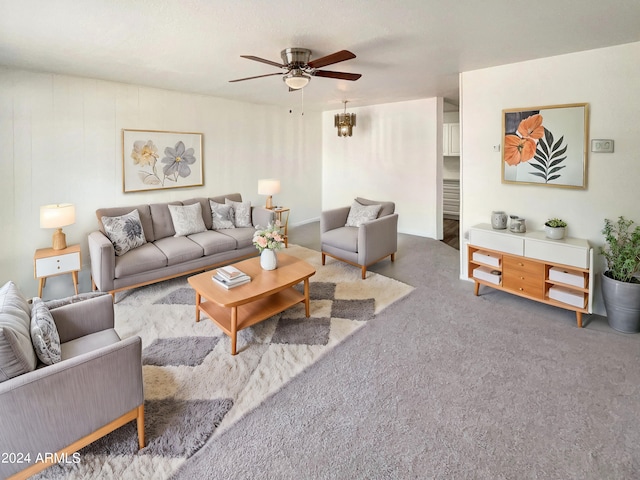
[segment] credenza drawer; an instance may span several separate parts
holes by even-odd
[[[556,263],[573,266],[586,269],[589,268],[590,250],[588,246],[582,247],[574,245],[561,243],[561,241],[551,243],[550,241],[527,238],[524,245],[524,252],[527,257],[538,259],[551,263]]]
[[[483,229],[475,229],[473,228],[469,230],[469,241],[471,245],[511,254],[516,255],[523,255],[524,251],[524,242],[522,237],[501,233]]]

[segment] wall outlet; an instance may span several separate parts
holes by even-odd
[[[613,153],[614,149],[614,141],[610,139],[591,139],[591,151],[598,153]]]

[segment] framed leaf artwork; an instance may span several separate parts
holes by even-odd
[[[202,133],[173,132],[146,130],[132,130],[122,129],[123,180],[123,189],[124,193],[142,191],[199,186],[204,185],[202,149]]]
[[[507,109],[502,111],[503,132],[502,157],[502,183],[528,184],[581,189],[585,189],[587,184],[588,104],[581,103],[527,108]]]

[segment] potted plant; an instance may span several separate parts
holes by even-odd
[[[550,218],[545,224],[545,234],[548,238],[556,240],[563,239],[565,235],[566,231],[567,223],[559,218]]]
[[[605,225],[602,231],[605,237],[606,245],[600,248],[600,252],[606,260],[607,269],[602,276],[602,292],[609,325],[616,330],[626,333],[635,333],[640,332],[640,280],[635,276],[640,270],[640,225],[632,229],[633,221],[620,216],[617,222],[605,219]]]

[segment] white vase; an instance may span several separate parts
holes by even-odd
[[[261,267],[265,270],[273,270],[277,268],[277,256],[275,250],[268,249],[264,249],[261,253],[260,258],[260,263]]]

